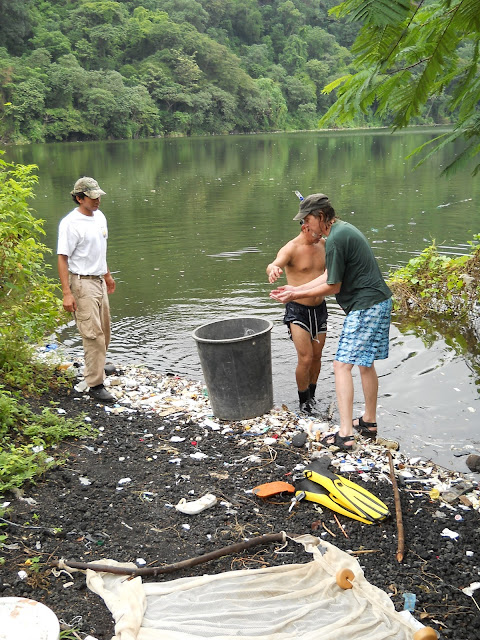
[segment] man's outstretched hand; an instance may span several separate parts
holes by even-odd
[[[268,278],[270,283],[274,283],[283,273],[283,270],[279,267],[275,265],[273,265],[269,271]]]
[[[283,303],[291,302],[294,298],[295,287],[289,285],[285,285],[277,288],[278,289],[272,290],[269,294],[271,298]]]

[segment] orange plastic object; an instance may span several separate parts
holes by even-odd
[[[252,490],[253,494],[261,498],[265,498],[273,496],[283,492],[294,493],[295,491],[295,487],[287,482],[279,481],[267,483],[254,487]]]
[[[337,570],[336,577],[336,581],[338,586],[343,589],[353,589],[354,572],[347,568]]]
[[[413,640],[437,640],[438,637],[434,629],[430,627],[426,627],[424,628],[419,630],[415,632],[413,636]]]

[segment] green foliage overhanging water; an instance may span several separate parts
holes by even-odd
[[[394,309],[400,325],[406,329],[414,327],[420,329],[427,339],[431,339],[433,332],[438,331],[456,351],[469,359],[480,375],[480,351],[478,347],[480,336],[480,241],[480,234],[476,234],[471,242],[472,250],[470,254],[454,257],[440,254],[435,242],[423,250],[420,255],[412,259],[403,267],[391,273],[388,283],[394,294]]]

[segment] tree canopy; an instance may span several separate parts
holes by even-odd
[[[321,126],[350,126],[460,123],[456,133],[474,132],[479,123],[471,118],[477,98],[475,80],[478,51],[477,11],[480,0],[453,0],[423,1],[414,6],[405,0],[331,0],[81,0],[0,0],[3,20],[0,26],[0,140],[4,142],[52,141],[142,137],[181,134],[217,134],[317,128]]]

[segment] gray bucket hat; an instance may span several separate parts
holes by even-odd
[[[326,205],[331,206],[328,196],[324,194],[320,193],[308,195],[300,204],[298,214],[292,219],[295,221],[303,220],[306,216],[313,212],[313,211],[320,210]]]
[[[70,193],[74,195],[81,193],[83,193],[90,198],[94,199],[98,198],[102,195],[107,195],[99,186],[98,182],[94,179],[90,177],[83,177],[76,181],[73,189]]]

